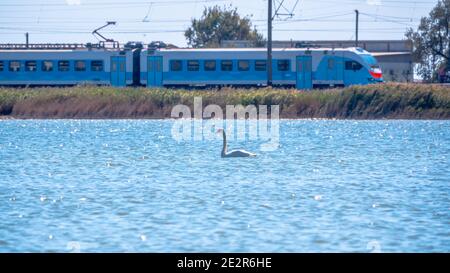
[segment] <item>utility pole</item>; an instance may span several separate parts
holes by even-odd
[[[27,33],[29,32],[25,33],[26,41],[26,48],[29,48],[29,33]]]
[[[277,17],[284,16],[288,19],[294,17],[294,12],[300,0],[296,0],[295,4],[294,4],[292,9],[288,9],[285,5],[285,0],[277,0],[279,1],[272,0],[268,0],[268,26],[267,57],[267,85],[272,87],[273,81],[273,76],[272,69],[273,57],[272,50],[273,46],[272,42],[272,32],[273,28],[272,24],[274,19]],[[284,9],[283,13],[279,10]],[[273,7],[274,5],[275,3],[275,7]],[[275,10],[275,12],[272,11]]]
[[[358,47],[359,45],[359,41],[358,37],[359,31],[359,11],[357,10],[355,10],[356,16],[356,27],[355,32],[356,30],[355,37],[355,47]]]
[[[273,19],[272,10],[272,0],[268,0],[268,31],[267,52],[267,84],[268,86],[272,86],[272,23]]]

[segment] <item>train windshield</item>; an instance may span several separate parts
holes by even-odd
[[[378,65],[372,65],[371,68],[372,71],[376,73],[382,73],[381,67]]]
[[[367,64],[372,67],[373,66],[378,66],[378,62],[377,61],[372,55],[368,54],[365,54],[361,55],[361,56]]]
[[[363,54],[361,56],[368,65],[370,68],[371,72],[379,74],[383,73],[382,72],[381,67],[379,66],[377,61],[372,55],[368,54]]]
[[[360,56],[362,57],[369,70],[370,75],[375,79],[382,79],[382,71],[377,61],[372,55],[368,54],[361,54]]]

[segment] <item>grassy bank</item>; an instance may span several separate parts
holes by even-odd
[[[450,119],[450,87],[406,84],[385,84],[381,85],[357,86],[346,88],[305,92],[294,90],[264,89],[243,89],[199,90],[195,91],[160,89],[131,88],[121,89],[109,87],[81,86],[66,88],[0,88],[0,115],[6,117],[21,118],[169,118],[173,106],[179,104],[192,106],[194,97],[201,96],[203,100],[203,105],[217,104],[225,109],[225,105],[251,104],[258,105],[280,105],[280,117],[285,118],[302,118],[377,119],[381,118],[432,119]]]

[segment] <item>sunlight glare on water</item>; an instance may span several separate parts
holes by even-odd
[[[450,252],[450,152],[450,121],[322,121],[318,120],[280,121],[280,144],[275,151],[261,151],[262,140],[238,141],[230,138],[229,148],[242,148],[259,153],[257,158],[220,159],[221,139],[198,141],[175,141],[171,135],[172,121],[128,120],[81,121],[77,120],[9,120],[0,122],[0,252],[258,252],[445,252]]]

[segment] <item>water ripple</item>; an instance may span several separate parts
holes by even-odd
[[[257,158],[246,160],[224,160],[220,158],[220,140],[191,141],[177,142],[170,137],[172,121],[134,120],[81,121],[77,120],[21,121],[7,120],[0,123],[0,238],[0,252],[199,252],[369,252],[375,245],[385,252],[450,252],[450,193],[450,159],[450,121],[359,121],[293,120],[281,122],[281,142],[276,151],[260,153]],[[264,141],[230,140],[230,146],[257,151]]]

